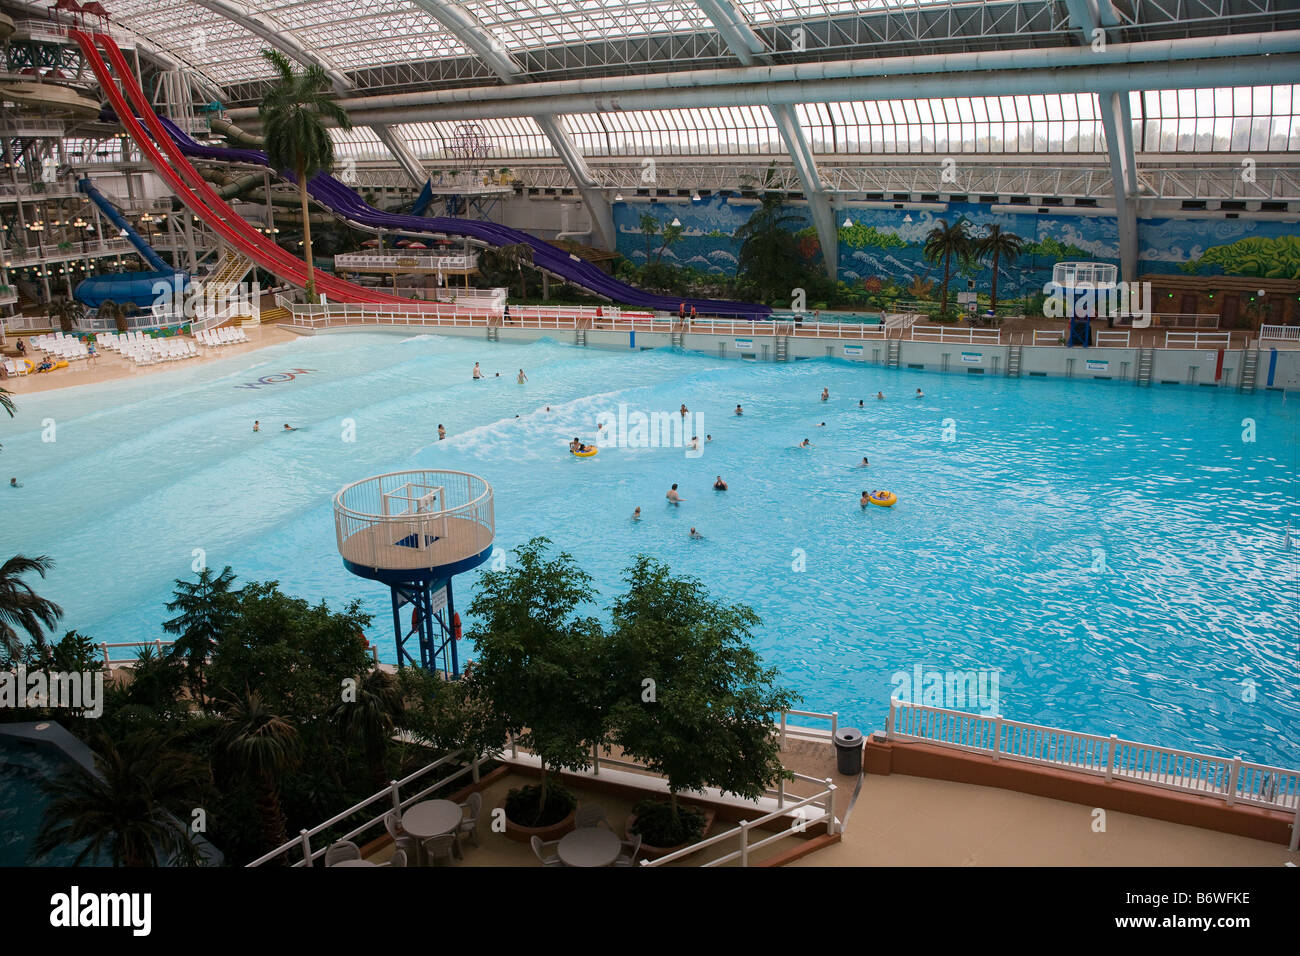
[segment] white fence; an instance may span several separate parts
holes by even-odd
[[[475,784],[480,781],[480,767],[487,757],[476,757],[465,766],[431,783],[421,784],[421,789],[406,798],[401,795],[401,789],[432,776],[434,772],[461,758],[464,752],[458,751],[442,758],[401,780],[391,782],[388,787],[309,830],[301,830],[298,837],[249,863],[246,867],[257,867],[297,851],[301,857],[290,865],[299,868],[310,867],[328,851],[329,843],[313,847],[312,839],[360,812],[373,808],[377,813],[335,840],[351,840],[371,832],[378,836],[383,829],[383,821],[388,812],[395,810],[400,812],[467,774]]]
[[[1067,330],[1047,330],[1035,329],[1033,332],[1032,345],[1037,346],[1042,345],[1059,346],[1064,344],[1067,334]]]
[[[1226,332],[1174,331],[1167,331],[1165,337],[1164,347],[1169,349],[1176,348],[1229,348],[1231,343],[1231,333]]]
[[[1262,325],[1260,329],[1259,340],[1290,341],[1300,341],[1300,325],[1294,326]]]
[[[1096,332],[1095,343],[1096,347],[1130,347],[1131,332],[1126,330],[1122,331],[1112,330],[1105,330]]]
[[[985,344],[996,345],[1001,343],[1001,331],[996,329],[935,326],[913,326],[909,329],[909,340],[920,341],[949,342],[967,344]]]
[[[412,252],[398,251],[390,254],[340,254],[334,256],[335,268],[341,271],[376,271],[417,269],[431,272],[444,271],[469,271],[477,268],[478,258],[477,254],[443,256]]]
[[[921,741],[964,751],[987,754],[994,758],[1065,769],[1106,778],[1220,799],[1229,807],[1237,803],[1300,813],[1300,771],[1129,741],[1113,735],[1106,737],[899,701],[891,699],[885,732],[888,739]]]

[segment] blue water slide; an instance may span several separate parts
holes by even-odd
[[[373,229],[418,233],[435,233],[466,236],[494,246],[525,244],[532,248],[534,265],[609,299],[642,308],[675,312],[683,301],[687,309],[696,308],[699,314],[754,319],[767,318],[772,308],[761,304],[705,299],[681,298],[650,293],[615,279],[594,265],[527,233],[486,221],[443,217],[426,217],[383,212],[367,204],[354,191],[324,172],[315,175],[308,183],[308,193],[317,201],[342,218]],[[208,146],[197,142],[167,119],[160,117],[162,124],[184,155],[222,162],[235,162],[269,166],[266,155],[259,150]],[[292,181],[292,174],[280,173],[285,178]]]
[[[78,189],[85,194],[116,227],[123,232],[147,264],[156,271],[174,272],[173,268],[163,261],[121,214],[94,186],[89,178],[85,177],[78,181]]]
[[[425,184],[411,209],[411,214],[417,216],[423,216],[427,210],[432,200],[432,180],[426,180]]]

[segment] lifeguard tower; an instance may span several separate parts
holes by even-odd
[[[451,578],[484,563],[492,552],[494,537],[493,492],[485,479],[465,472],[416,470],[375,476],[347,485],[334,498],[337,546],[347,571],[390,587],[399,667],[409,662],[452,678],[459,677],[458,636]],[[409,605],[414,611],[414,621],[407,625],[402,610]],[[416,637],[418,657],[407,647],[411,637]]]
[[[1091,318],[1107,318],[1111,325],[1120,308],[1117,292],[1118,268],[1113,264],[1093,262],[1061,262],[1054,265],[1051,285],[1053,293],[1061,296],[1070,320],[1069,334],[1066,343],[1067,347],[1091,345]]]

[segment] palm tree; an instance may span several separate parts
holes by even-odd
[[[307,185],[309,179],[321,170],[330,168],[334,162],[333,143],[323,120],[332,120],[345,131],[352,128],[345,111],[332,99],[331,81],[321,66],[313,65],[300,72],[295,71],[288,57],[281,50],[262,50],[263,57],[270,62],[278,74],[278,80],[259,105],[259,114],[264,125],[264,149],[273,168],[292,171],[297,180],[303,226],[307,297],[316,302],[315,283]]]
[[[220,741],[223,750],[241,770],[255,778],[259,792],[258,805],[262,820],[262,836],[266,848],[270,849],[286,843],[285,820],[279,797],[277,778],[297,763],[300,741],[298,732],[292,724],[269,710],[260,694],[246,689],[244,693],[229,700]]]
[[[404,701],[396,676],[375,668],[359,682],[355,702],[342,701],[334,707],[331,716],[345,738],[356,741],[364,751],[376,786],[381,787],[387,782],[384,761],[385,752],[397,722],[404,712]]]
[[[501,267],[509,271],[517,271],[521,285],[521,299],[526,305],[526,284],[523,270],[525,265],[531,266],[533,262],[533,249],[528,243],[515,243],[500,247],[497,252],[497,257]]]
[[[639,219],[639,227],[644,239],[646,259],[647,265],[650,261],[652,242],[653,237],[659,233],[660,221],[654,216],[647,213],[642,213]]]
[[[763,299],[770,300],[789,294],[798,281],[797,275],[801,267],[794,230],[802,221],[786,209],[784,197],[775,191],[768,191],[763,194],[760,204],[743,225],[736,229],[733,237],[741,243],[738,253],[737,274],[756,288]]]
[[[179,635],[170,652],[172,657],[185,659],[187,680],[197,692],[200,706],[206,709],[206,699],[204,691],[204,668],[222,634],[234,616],[234,599],[238,593],[230,590],[235,578],[229,565],[215,576],[210,568],[205,567],[200,573],[196,584],[176,579],[175,600],[165,605],[169,611],[180,612],[178,616],[164,623],[163,628],[167,633]]]
[[[45,555],[32,558],[17,554],[0,566],[0,645],[10,655],[16,657],[21,654],[23,645],[18,633],[20,628],[33,638],[42,660],[48,656],[48,647],[45,637],[45,628],[53,628],[63,613],[60,606],[37,595],[21,578],[32,571],[43,578],[53,566],[53,561]]]
[[[75,763],[65,774],[42,786],[51,798],[34,843],[36,853],[43,855],[64,846],[85,843],[73,863],[78,866],[96,857],[110,859],[115,866],[154,867],[170,863],[197,864],[199,852],[180,818],[188,817],[209,776],[202,762],[173,748],[172,739],[140,733],[116,745],[105,736],[98,740],[94,771]]]
[[[999,262],[1004,259],[1009,266],[1017,259],[1025,243],[1024,239],[1012,233],[1004,232],[1000,225],[993,224],[988,226],[987,233],[976,241],[975,252],[979,260],[983,261],[991,257],[992,281],[990,299],[990,308],[996,311],[997,299]]]
[[[945,219],[938,220],[939,224],[928,233],[923,249],[923,254],[927,261],[937,263],[942,261],[944,272],[941,294],[941,314],[946,316],[948,312],[948,290],[953,268],[953,257],[957,258],[959,262],[969,258],[972,253],[972,241],[967,230],[967,221],[963,218],[950,226]]]

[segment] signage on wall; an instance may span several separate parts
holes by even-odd
[[[957,301],[960,303],[975,303],[977,300],[977,295],[973,292],[957,292]]]
[[[1105,372],[1109,370],[1109,360],[1088,360],[1086,364],[1087,371]]]
[[[753,350],[753,339],[746,339],[736,338],[734,341],[736,350],[749,351]]]
[[[962,362],[968,364],[982,364],[982,353],[974,352],[961,352],[961,358]]]
[[[843,348],[844,355],[847,357],[855,357],[863,355],[863,345],[844,345]]]
[[[432,592],[430,596],[431,613],[436,614],[446,609],[447,605],[447,591],[445,585],[444,587]]]

